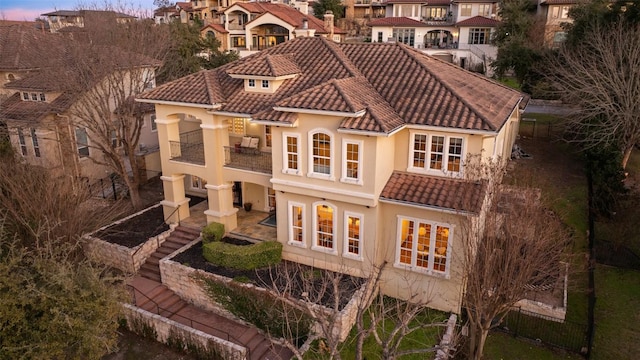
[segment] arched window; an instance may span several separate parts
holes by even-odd
[[[211,30],[209,30],[208,32],[207,30],[206,37],[209,39],[214,39],[216,38],[215,34],[216,33]]]

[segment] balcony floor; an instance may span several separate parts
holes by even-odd
[[[237,219],[238,227],[229,233],[262,241],[273,241],[277,240],[277,232],[276,227],[266,226],[259,223],[268,217],[270,213],[254,210],[248,212],[239,207],[237,214]],[[191,207],[190,208],[190,217],[181,221],[181,224],[192,228],[201,229],[206,225],[206,216],[204,213],[208,208],[208,201],[203,201]]]

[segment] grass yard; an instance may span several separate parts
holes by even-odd
[[[525,339],[517,339],[507,334],[496,332],[491,332],[488,337],[484,355],[484,359],[489,360],[549,360],[572,359],[583,359],[581,355],[543,347],[536,343]]]
[[[592,359],[600,360],[637,359],[640,353],[640,272],[632,270],[625,270],[599,264],[596,269],[596,292],[597,296],[595,318],[596,325]]]

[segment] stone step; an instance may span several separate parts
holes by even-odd
[[[159,272],[151,271],[146,269],[142,269],[142,267],[138,272],[139,275],[148,279],[156,281],[161,282],[161,276]]]
[[[158,265],[147,263],[149,262],[145,262],[145,263],[141,265],[140,270],[146,270],[148,271],[158,273],[156,274],[160,275],[160,270],[158,266]]]
[[[136,304],[138,307],[142,307],[148,304],[154,304],[155,301],[154,298],[158,295],[168,291],[168,289],[163,285],[162,285],[155,288],[145,296],[140,295],[136,294]]]
[[[191,235],[195,238],[199,237],[201,233],[201,230],[188,227],[184,226],[178,226],[175,230],[174,232],[178,232],[187,233]]]
[[[176,250],[164,246],[164,245],[162,246],[156,250],[156,253],[164,254],[164,256],[163,257],[168,255],[174,252]]]
[[[166,247],[174,250],[174,251],[183,247],[185,245],[170,238],[168,238],[162,245],[162,247]]]
[[[272,345],[270,341],[269,341],[265,338],[263,338],[261,342],[260,342],[256,345],[254,347],[250,348],[250,358],[251,360],[255,359],[256,360],[263,359],[263,357],[269,353],[271,353],[272,347]],[[270,359],[274,357],[266,357],[266,359]]]
[[[170,298],[178,296],[172,291],[165,287],[165,291],[161,292],[152,298],[155,303],[161,308],[163,307],[162,304],[166,301],[168,305],[166,306],[168,306],[172,305],[175,300]]]
[[[160,257],[156,257],[152,255],[153,256],[148,257],[145,263],[148,264],[154,265],[155,266],[159,266],[159,262],[161,259]]]
[[[250,350],[251,354],[251,359],[260,359],[259,355],[257,350],[259,345],[259,344],[263,343],[266,339],[263,335],[258,333],[247,343],[244,345]],[[261,352],[264,353],[264,351]]]
[[[237,339],[240,343],[244,344],[248,343],[248,341],[254,337],[258,332],[255,328],[249,328]]]
[[[179,300],[168,306],[160,306],[161,308],[161,315],[165,317],[169,318],[173,316],[182,309],[187,306],[189,304],[178,297],[180,299]]]

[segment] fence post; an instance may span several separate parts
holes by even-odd
[[[521,308],[518,308],[518,315],[516,319],[516,322],[514,330],[514,337],[516,337],[518,336],[518,332],[520,320],[521,314]]]
[[[114,199],[114,201],[117,201],[117,194],[115,180],[115,174],[112,173],[110,176],[110,178],[112,186],[113,193]]]

